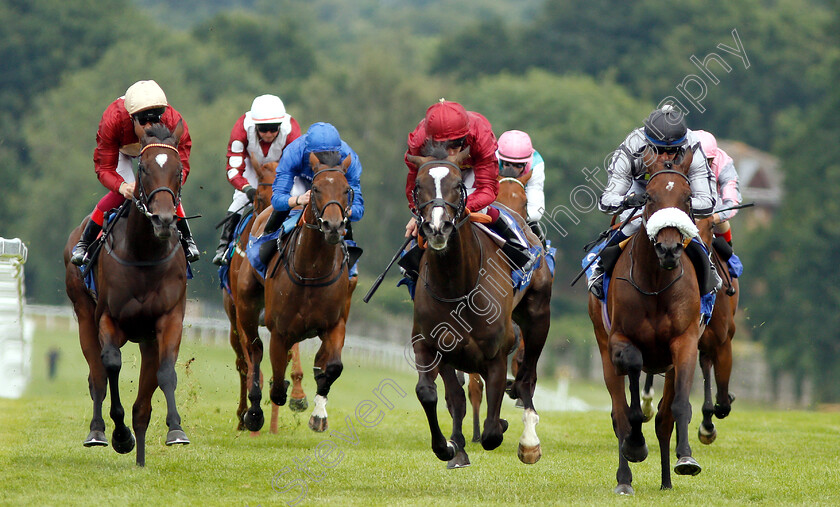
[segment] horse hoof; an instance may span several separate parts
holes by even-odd
[[[454,458],[453,458],[447,462],[447,469],[453,469],[462,468],[470,466],[470,461],[467,454],[463,449],[459,449],[456,453]]]
[[[90,432],[88,436],[83,443],[84,447],[108,446],[108,442],[104,431],[99,430],[95,430]]]
[[[631,485],[627,484],[618,484],[614,490],[615,494],[631,496],[634,495],[634,490]]]
[[[176,445],[177,444],[186,445],[190,443],[188,438],[183,430],[170,430],[167,435],[165,443],[168,446]]]
[[[305,411],[308,407],[308,402],[306,397],[299,399],[291,398],[289,401],[289,407],[291,411],[296,412],[301,412]]]
[[[525,464],[535,464],[541,457],[541,448],[539,444],[535,446],[531,447],[526,447],[520,444],[518,447],[518,456],[521,462]]]
[[[310,429],[316,432],[324,432],[328,427],[328,423],[327,418],[323,418],[318,416],[310,416],[309,425]]]
[[[695,459],[690,456],[685,456],[680,458],[674,468],[674,472],[678,475],[688,475],[695,476],[701,472],[701,468]]]
[[[715,404],[714,409],[714,414],[718,419],[722,419],[726,417],[730,414],[731,410],[731,405],[725,405]]]
[[[478,443],[481,442],[481,438],[480,434],[474,434],[472,438],[472,442],[474,443]]]
[[[500,419],[501,432],[504,433],[508,429],[509,425],[506,419]]]
[[[711,429],[707,429],[702,423],[698,429],[698,438],[701,443],[708,445],[714,442],[717,434],[716,429],[713,424]]]
[[[501,433],[496,435],[488,436],[483,436],[481,442],[482,446],[485,450],[490,451],[495,449],[499,447],[503,441],[503,437]]]
[[[642,405],[643,418],[643,422],[647,422],[651,420],[655,415],[655,411],[652,404],[652,399],[644,398]]]
[[[243,419],[245,426],[249,431],[256,432],[262,428],[264,424],[264,415],[262,410],[252,410],[250,409],[244,414]]]
[[[118,435],[117,430],[112,433],[112,443],[114,450],[120,454],[125,454],[131,452],[135,446],[135,439],[131,431],[126,428],[126,435]]]
[[[621,446],[621,454],[630,462],[642,462],[648,457],[648,449],[646,443],[643,443],[639,446],[632,446],[625,441]]]

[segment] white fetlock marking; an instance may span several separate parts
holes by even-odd
[[[447,447],[453,450],[453,452],[457,452],[457,446],[450,440],[451,441],[447,441]]]
[[[327,403],[327,398],[320,395],[316,395],[314,401],[315,406],[312,413],[312,416],[318,417],[326,419],[327,417],[326,405]]]
[[[654,397],[655,391],[652,387],[649,391],[645,391],[642,396],[643,400],[648,401],[652,401],[653,397]]]
[[[699,427],[699,431],[701,435],[708,436],[714,434],[714,431],[707,430],[704,425],[701,424]]]
[[[539,415],[532,409],[526,409],[523,414],[524,430],[519,442],[521,446],[529,448],[535,447],[541,443],[536,432],[536,426],[539,421]]]

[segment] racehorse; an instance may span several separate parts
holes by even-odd
[[[612,399],[612,418],[614,430],[619,442],[619,463],[615,493],[633,495],[632,476],[628,463],[643,461],[648,453],[642,430],[643,413],[641,408],[639,379],[642,371],[653,373],[667,372],[655,424],[661,459],[661,489],[671,489],[669,451],[670,439],[675,423],[677,430],[677,462],[673,471],[679,475],[696,475],[702,469],[691,455],[687,429],[691,416],[689,397],[697,356],[697,348],[700,335],[700,294],[694,265],[683,251],[688,239],[698,234],[690,210],[691,190],[687,174],[693,155],[693,151],[680,152],[673,161],[665,154],[646,153],[644,161],[649,175],[643,218],[644,229],[632,236],[614,268],[607,297],[606,310],[594,295],[589,295],[589,311],[601,355],[605,382]],[[630,406],[625,398],[624,375],[629,378]]]
[[[738,306],[739,296],[739,279],[729,275],[728,263],[713,246],[712,242],[714,225],[710,219],[697,220],[700,237],[711,251],[715,268],[725,281],[716,296],[715,304],[710,320],[699,340],[699,359],[704,381],[704,403],[702,407],[703,418],[698,429],[698,438],[702,444],[711,444],[716,439],[717,431],[712,419],[713,415],[720,419],[726,418],[731,410],[731,404],[735,397],[729,391],[729,383],[732,367],[732,349],[731,342],[736,329],[734,316]],[[642,397],[645,420],[649,420],[653,415],[652,399],[653,395],[653,375],[647,374]],[[711,371],[713,367],[717,393],[713,400],[711,385]]]
[[[230,259],[228,272],[230,291],[223,289],[223,303],[231,325],[229,337],[230,343],[236,354],[236,365],[240,380],[240,398],[237,410],[238,430],[247,429],[254,433],[259,431],[265,422],[261,405],[262,375],[260,368],[263,355],[263,343],[258,333],[260,312],[264,307],[264,282],[250,264],[245,254],[254,220],[248,220],[234,246],[234,253]],[[277,162],[260,164],[252,157],[252,163],[258,179],[257,193],[254,200],[254,217],[269,207]],[[293,386],[289,408],[297,412],[305,410],[308,405],[302,386],[302,370],[297,343],[290,351],[293,365],[291,375]],[[277,433],[277,405],[272,404],[270,433]],[[246,410],[246,395],[251,404]]]
[[[531,171],[523,175],[513,174],[505,174],[503,168],[499,178],[499,192],[496,199],[496,203],[503,205],[510,211],[517,213],[523,220],[527,218],[527,197],[525,188],[532,174]],[[472,407],[473,417],[473,433],[472,442],[480,442],[480,407],[482,400],[482,393],[484,385],[480,375],[476,373],[470,373],[468,379],[468,396]],[[520,339],[511,363],[511,374],[515,377],[524,358],[524,342]],[[517,407],[521,407],[521,400],[517,400]]]
[[[545,261],[535,273],[527,289],[515,292],[511,281],[510,264],[490,235],[481,232],[470,221],[470,214],[466,207],[466,189],[459,164],[467,155],[466,150],[447,160],[446,152],[438,148],[424,153],[424,157],[408,157],[419,167],[413,198],[421,235],[428,245],[421,258],[415,295],[412,343],[418,377],[416,393],[428,419],[432,440],[432,450],[439,459],[447,462],[447,468],[457,468],[469,465],[462,425],[466,410],[466,397],[457,377],[456,369],[469,373],[478,373],[484,378],[488,405],[481,441],[483,449],[492,450],[501,445],[508,423],[499,416],[506,385],[507,359],[515,344],[515,320],[519,325],[525,345],[524,359],[509,390],[512,397],[522,399],[524,430],[518,446],[518,459],[527,464],[535,463],[542,454],[535,428],[539,419],[532,400],[537,375],[536,366],[549,329],[550,312],[551,278]],[[452,437],[447,442],[438,425],[436,377],[440,374],[445,385],[446,400],[453,423]],[[529,240],[536,242],[536,237],[528,231]]]
[[[175,366],[180,346],[186,298],[187,262],[177,234],[175,209],[180,200],[182,169],[177,147],[184,130],[181,121],[172,133],[164,125],[155,125],[146,130],[139,126],[134,127],[141,146],[133,204],[128,203],[127,217],[105,227],[108,232],[93,270],[96,289],[95,296],[86,287],[80,269],[69,261],[73,249],[89,217],[71,233],[64,250],[66,289],[78,320],[81,347],[89,368],[89,387],[94,409],[89,433],[84,446],[108,446],[101,409],[108,384],[111,392],[110,415],[115,425],[112,437],[113,448],[119,453],[128,453],[134,448],[135,438],[124,422],[124,412],[119,393],[119,375],[122,362],[120,348],[128,341],[137,342],[142,356],[137,397],[132,410],[132,425],[137,438],[136,465],[145,466],[145,438],[150,419],[152,394],[159,386],[166,397],[168,430],[165,445],[189,444],[175,402],[176,375]]]
[[[348,221],[353,198],[353,192],[344,175],[352,160],[350,156],[341,161],[337,155],[322,155],[323,161],[311,153],[310,162],[313,173],[310,202],[301,212],[301,221],[269,263],[265,283],[265,322],[271,333],[269,351],[274,381],[270,390],[270,399],[277,405],[285,405],[288,385],[283,382],[291,348],[300,341],[318,335],[323,343],[315,355],[314,376],[317,387],[314,409],[309,421],[309,428],[322,433],[328,426],[326,407],[328,393],[332,384],[340,375],[343,368],[341,356],[352,294],[358,279],[347,275],[350,268],[348,251],[342,240]],[[255,235],[263,229],[270,210],[265,210],[254,225]]]

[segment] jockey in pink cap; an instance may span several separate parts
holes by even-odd
[[[543,158],[533,147],[530,136],[525,132],[518,130],[505,131],[499,138],[496,154],[499,164],[499,172],[501,176],[517,178],[525,174],[532,173],[525,186],[527,201],[527,220],[533,231],[544,241],[545,235],[538,223],[543,216],[545,203],[544,187],[545,179],[545,166]]]
[[[717,184],[718,201],[713,216],[713,221],[715,225],[714,232],[716,237],[721,237],[731,246],[732,239],[729,221],[737,212],[735,209],[717,212],[717,210],[728,208],[741,204],[742,199],[739,187],[739,178],[732,159],[725,151],[718,147],[715,137],[709,132],[702,130],[694,130],[694,134],[700,143],[711,170],[715,177]]]

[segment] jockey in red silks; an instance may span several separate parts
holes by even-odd
[[[261,95],[254,99],[250,109],[237,120],[232,129],[227,149],[226,173],[229,182],[235,189],[232,202],[228,209],[219,244],[212,262],[217,265],[228,265],[228,259],[225,255],[241,217],[241,211],[249,202],[253,202],[258,184],[258,176],[252,164],[268,165],[274,171],[286,147],[293,141],[302,135],[298,122],[287,112],[281,99],[274,95]]]
[[[508,219],[490,204],[496,199],[499,189],[498,179],[499,169],[496,156],[497,144],[490,122],[481,114],[466,110],[461,104],[442,99],[427,109],[425,116],[408,136],[408,149],[406,153],[405,162],[409,170],[407,178],[406,193],[410,208],[414,207],[413,194],[418,167],[408,160],[409,155],[420,156],[427,141],[443,143],[450,157],[469,147],[469,155],[461,165],[462,178],[467,190],[466,208],[470,212],[480,212],[489,215],[491,219],[490,227],[506,240],[502,251],[514,265],[526,272],[534,265],[536,258],[529,250],[527,240]],[[417,235],[418,225],[413,217],[406,226],[406,237]]]
[[[94,168],[99,180],[110,192],[103,197],[95,207],[79,241],[72,251],[71,260],[76,266],[88,263],[87,249],[102,230],[105,212],[120,206],[127,199],[133,199],[135,184],[132,160],[140,156],[140,142],[135,132],[135,125],[143,126],[160,123],[173,131],[179,122],[183,121],[183,134],[180,139],[178,150],[183,169],[182,184],[186,181],[190,169],[189,158],[192,144],[187,125],[178,111],[169,106],[164,92],[154,80],[137,81],[127,89],[125,96],[112,101],[102,115],[96,137],[97,145],[94,151]],[[193,262],[199,259],[199,251],[192,237],[187,220],[177,220],[177,225],[188,262]],[[177,216],[183,218],[185,214],[182,206],[179,202],[176,211]]]

